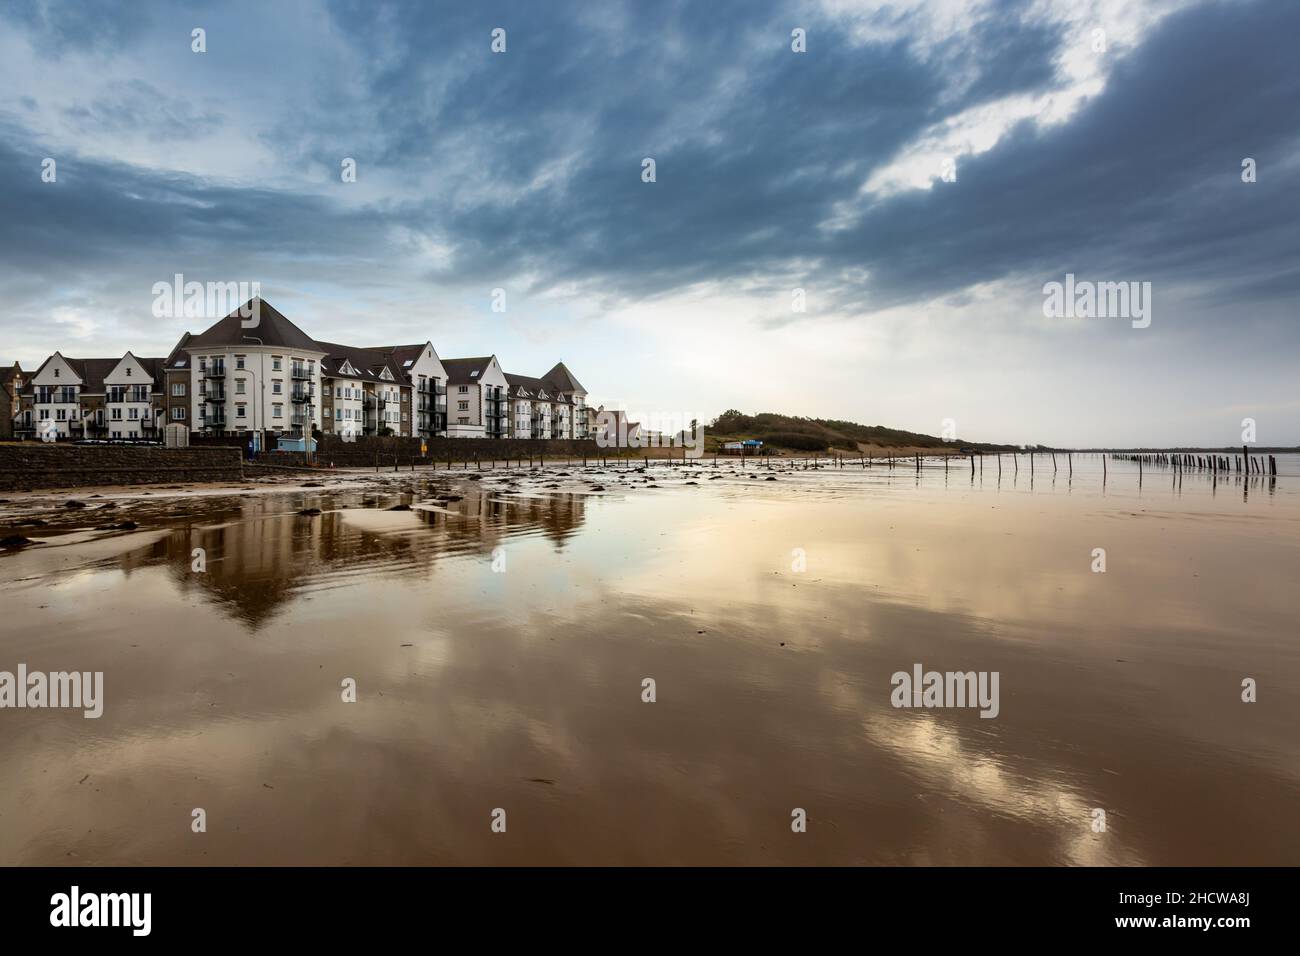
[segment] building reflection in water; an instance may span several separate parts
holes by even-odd
[[[431,577],[439,559],[476,555],[490,556],[494,548],[517,536],[541,536],[561,551],[583,522],[585,496],[576,494],[514,495],[489,488],[472,487],[458,490],[459,500],[437,500],[432,493],[403,492],[326,493],[289,496],[252,496],[206,510],[201,519],[178,522],[173,533],[153,547],[121,557],[122,571],[164,561],[182,594],[198,590],[229,615],[255,631],[304,590],[352,585],[365,576],[394,580]],[[304,508],[320,508],[321,515],[307,516],[285,506],[300,499]],[[194,573],[195,549],[202,549],[203,573]],[[410,511],[389,511],[396,506],[408,506]]]

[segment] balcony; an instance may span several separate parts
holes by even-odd
[[[205,378],[214,379],[224,379],[226,375],[226,370],[224,364],[213,364],[205,369],[203,373]]]
[[[447,386],[435,384],[432,388],[433,393],[437,396],[446,396],[447,392]]]
[[[296,403],[310,402],[314,397],[314,389],[304,389],[302,390],[293,390],[291,397],[291,402]]]
[[[291,378],[299,380],[305,380],[313,378],[313,368],[304,365],[296,364],[291,367]]]
[[[224,416],[214,417],[205,418],[201,422],[202,428],[223,428],[227,420]]]
[[[221,392],[219,393],[214,393],[204,394],[200,396],[201,401],[217,404],[225,402],[227,398],[226,393]]]

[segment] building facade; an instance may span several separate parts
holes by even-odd
[[[502,438],[508,436],[510,415],[508,397],[509,383],[495,355],[483,357],[444,360],[443,364],[448,376],[448,437],[484,438]]]
[[[20,414],[21,405],[20,396],[26,380],[26,374],[16,361],[11,367],[0,369],[0,440],[16,438],[16,428]]]
[[[385,355],[404,383],[410,386],[411,435],[422,438],[445,437],[447,433],[448,415],[447,372],[432,343],[427,342],[422,345],[391,346],[372,349]]]
[[[6,424],[18,438],[53,440],[161,440],[166,425],[182,425],[199,435],[293,437],[309,435],[495,438],[582,438],[594,434],[594,414],[586,404],[586,391],[562,362],[540,378],[505,374],[496,355],[442,360],[431,342],[409,345],[361,347],[317,340],[261,299],[254,299],[200,333],[185,332],[166,358],[140,358],[129,352],[118,358],[72,359],[55,352],[30,376],[17,366],[0,374],[0,437]]]

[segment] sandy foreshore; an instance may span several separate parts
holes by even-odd
[[[1300,568],[1300,495],[1288,484],[1144,484],[1122,471],[1103,489],[1097,477],[974,479],[961,470],[694,468],[354,472],[225,486],[106,489],[84,509],[62,509],[72,493],[25,496],[0,505],[0,524],[27,515],[49,523],[24,533],[45,542],[0,555],[0,595],[6,619],[0,667],[104,673],[103,717],[50,709],[0,709],[0,864],[810,864],[1294,864],[1300,860],[1300,675],[1290,583]],[[890,676],[917,666],[999,673],[1001,700],[994,720],[968,708],[896,708]],[[507,835],[489,829],[495,808],[508,813]],[[1242,679],[1258,680],[1258,701],[1242,702]],[[193,809],[207,811],[207,833],[190,831]],[[793,810],[807,811],[807,832],[791,832]]]

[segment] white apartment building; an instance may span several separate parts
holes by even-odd
[[[505,374],[496,356],[441,360],[432,343],[363,348],[316,340],[264,301],[254,299],[197,335],[185,332],[166,359],[138,357],[129,352],[120,358],[70,359],[56,352],[16,389],[15,434],[29,438],[159,440],[166,423],[185,424],[194,432],[220,436],[270,432],[290,436],[319,432],[347,436],[581,438],[593,435],[594,415],[586,404],[586,391],[561,361],[541,378]]]
[[[587,391],[561,361],[541,378],[549,387],[553,395],[560,399],[565,409],[559,416],[559,428],[556,437],[575,438],[581,439],[591,437],[588,412],[586,404]]]
[[[564,438],[587,437],[589,431],[585,389],[577,381],[563,364],[559,363],[541,379],[506,372],[506,379],[509,384],[510,416],[510,436],[517,438]]]
[[[338,434],[348,441],[365,435],[366,393],[360,373],[345,359],[335,365],[327,360],[329,371],[323,379],[322,398],[330,418],[322,421],[322,431],[326,434]]]
[[[105,425],[109,439],[139,440],[156,437],[162,424],[163,407],[155,398],[162,399],[160,366],[163,360],[158,358],[138,359],[128,351],[103,378]]]
[[[483,357],[442,360],[448,376],[448,437],[491,438],[506,437],[509,429],[508,382],[495,355]]]
[[[551,398],[546,386],[540,379],[509,373],[504,373],[508,383],[508,399],[510,406],[509,437],[523,439],[551,438]]]
[[[432,343],[383,347],[370,350],[385,353],[412,389],[412,434],[424,438],[446,436],[448,416],[447,372]]]
[[[79,360],[68,360],[57,351],[40,366],[28,383],[34,393],[32,414],[35,437],[44,438],[52,434],[60,439],[84,437],[80,433],[74,434],[74,427],[79,427],[81,420],[81,395],[86,376],[83,362]]]
[[[120,358],[68,358],[55,351],[30,378],[23,391],[31,401],[30,409],[24,411],[20,432],[32,438],[141,440],[155,437],[160,424],[161,402],[161,358],[136,358],[130,351]]]
[[[267,303],[252,302],[256,325],[246,326],[239,309],[203,332],[190,338],[183,348],[191,357],[191,426],[194,430],[218,434],[268,430],[292,434],[308,434],[320,425],[320,363],[327,355],[320,345]]]

